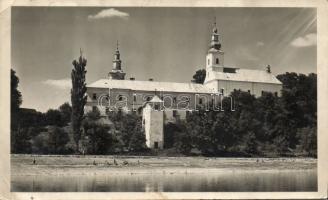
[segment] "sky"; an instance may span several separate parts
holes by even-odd
[[[19,87],[23,97],[22,107],[31,108],[44,112],[51,108],[57,108],[65,102],[70,102],[70,74],[73,66],[71,62],[79,57],[81,47],[84,56],[87,60],[87,83],[91,83],[99,79],[105,78],[112,67],[113,56],[118,40],[122,63],[122,69],[127,73],[126,80],[133,76],[137,80],[147,80],[151,77],[156,81],[190,82],[195,71],[205,67],[205,57],[209,46],[211,33],[215,17],[222,45],[222,49],[225,53],[224,64],[233,67],[253,69],[264,69],[270,63],[272,72],[276,75],[287,72],[308,73],[316,73],[317,57],[317,21],[315,8],[182,8],[94,7],[15,7],[12,10],[12,67],[17,73],[20,80]]]

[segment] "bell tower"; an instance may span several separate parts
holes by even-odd
[[[125,74],[127,74],[123,72],[121,64],[122,62],[120,58],[120,53],[118,47],[119,45],[117,40],[117,45],[116,50],[114,56],[114,58],[111,73],[110,71],[108,75],[109,79],[110,79],[124,80],[125,78]]]
[[[221,70],[216,68],[220,67],[222,68],[224,64],[224,53],[221,49],[221,43],[219,39],[220,34],[219,36],[217,25],[216,27],[216,18],[214,22],[212,32],[210,46],[208,52],[206,56],[206,70],[210,70],[209,69],[216,71]]]

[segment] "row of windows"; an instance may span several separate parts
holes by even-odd
[[[93,100],[97,100],[97,94],[95,93],[93,93],[92,98]],[[123,95],[118,95],[118,98],[116,98],[120,101],[124,100],[123,99]],[[146,101],[150,101],[153,96],[147,96],[146,99]],[[133,101],[136,102],[137,100],[137,96],[135,95],[133,95]],[[173,97],[173,103],[176,103],[177,99],[177,97]],[[109,95],[107,95],[106,98],[107,102],[109,99]],[[187,97],[186,101],[188,102],[190,101],[189,97]],[[163,96],[161,98],[163,101]]]
[[[95,93],[93,93],[93,97],[92,98],[93,100],[97,100],[97,94]],[[118,100],[121,101],[123,100],[123,95],[118,95]],[[220,91],[220,95],[221,93],[224,97],[224,88],[221,88]],[[146,99],[146,101],[150,101],[153,96],[148,96]],[[133,101],[135,102],[137,101],[137,97],[135,94],[133,97]],[[173,97],[173,103],[176,103],[177,99],[177,97]],[[183,100],[186,100],[189,104],[190,100],[190,97],[188,97]],[[203,103],[202,98],[199,99],[199,104],[202,104]],[[266,91],[261,91],[261,95],[263,96]],[[107,102],[109,99],[109,95],[107,95],[106,98]],[[273,93],[275,94],[273,95],[278,96],[278,93],[276,92]],[[248,89],[248,93],[251,93],[250,89],[249,91]],[[163,97],[160,98],[163,100]],[[233,90],[236,91],[236,89]]]

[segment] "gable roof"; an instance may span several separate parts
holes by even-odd
[[[156,95],[154,96],[153,97],[149,102],[154,103],[161,103],[164,101],[162,100]]]
[[[101,79],[97,81],[86,86],[89,88],[106,88],[127,89],[139,91],[165,91],[169,92],[200,93],[212,93],[215,91],[210,88],[209,88],[202,84],[190,83],[165,82],[149,81],[126,80]]]
[[[232,81],[251,82],[265,83],[276,84],[282,84],[273,74],[263,70],[240,69],[239,69],[236,69],[236,73],[228,73],[211,71],[209,77],[207,77],[206,82],[213,80],[227,80]]]

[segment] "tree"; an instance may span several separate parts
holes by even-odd
[[[98,108],[87,113],[85,118],[83,121],[83,125],[85,133],[88,138],[89,147],[87,152],[91,152],[93,154],[104,154],[108,153],[111,149],[113,145],[114,140],[112,134],[110,133],[111,127],[108,123],[102,123],[104,122],[101,117]]]
[[[69,142],[69,137],[67,132],[66,132],[61,128],[57,126],[50,126],[48,129],[49,135],[48,144],[49,152],[52,153],[57,154],[61,154],[65,153],[66,149],[65,145]]]
[[[317,156],[317,128],[315,127],[306,127],[298,130],[297,135],[298,138],[300,142],[299,146],[299,150],[306,154],[310,156]]]
[[[60,127],[64,126],[65,123],[63,117],[62,118],[62,113],[58,110],[53,109],[49,109],[45,114],[46,124],[49,125],[53,125],[60,126]]]
[[[71,121],[72,108],[68,102],[66,102],[60,106],[59,109],[60,113],[61,113],[63,123],[66,125]]]
[[[16,73],[12,68],[11,70],[11,129],[12,133],[18,129],[19,113],[19,108],[22,102],[22,96],[19,90],[18,89],[19,79],[16,75]],[[13,139],[12,142],[14,141]]]
[[[79,141],[81,137],[81,128],[82,122],[84,115],[84,107],[86,103],[87,99],[86,92],[87,88],[86,87],[86,68],[87,61],[86,59],[82,57],[82,52],[81,54],[78,61],[74,60],[72,64],[73,64],[74,68],[72,69],[71,76],[72,82],[71,97],[72,111],[71,118],[72,128],[74,140],[76,144],[76,152],[80,151],[79,150]]]
[[[204,69],[199,69],[201,70],[197,70],[195,74],[194,73],[192,82],[202,84],[204,83],[206,76],[206,70]]]
[[[11,70],[11,112],[18,112],[18,110],[22,102],[22,97],[21,93],[18,89],[19,79],[16,75],[16,73],[12,68]]]
[[[129,151],[139,152],[145,150],[146,148],[146,144],[145,146],[146,141],[145,134],[142,127],[141,122],[141,120],[138,120],[135,127],[134,128],[131,133],[131,137],[129,143]]]

